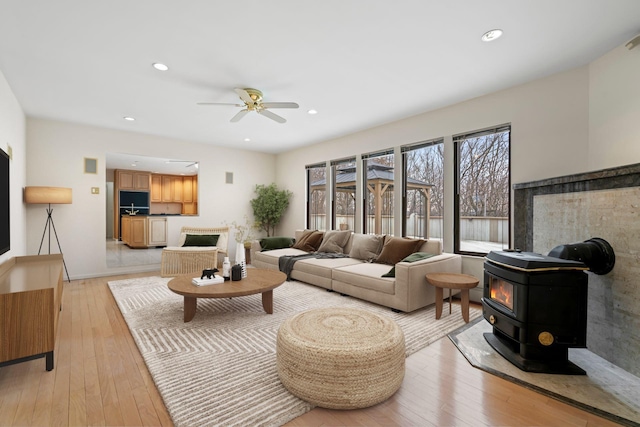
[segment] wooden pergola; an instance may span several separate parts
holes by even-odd
[[[394,186],[394,174],[393,167],[372,162],[368,162],[367,179],[367,191],[372,194],[375,202],[374,223],[374,232],[377,234],[382,234],[382,217],[383,197],[389,192],[393,192]],[[355,199],[356,182],[356,170],[355,166],[342,167],[336,171],[336,191],[345,193],[349,193],[352,198]],[[429,219],[430,211],[430,192],[433,185],[411,178],[407,178],[407,190],[417,190],[425,199],[425,207],[424,224],[425,236],[428,236]],[[321,179],[310,184],[310,191],[325,191],[326,187],[326,179]]]

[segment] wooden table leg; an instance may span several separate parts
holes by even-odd
[[[435,286],[435,295],[436,315],[436,319],[440,319],[442,314],[443,302],[443,289],[439,287]]]
[[[273,290],[268,290],[270,291],[263,292],[262,295],[262,304],[264,309],[266,313],[271,314],[273,314]]]
[[[465,322],[468,323],[469,321],[469,289],[462,289],[461,292],[461,301],[462,315]]]
[[[194,317],[196,312],[197,302],[197,298],[193,297],[184,296],[184,322],[190,322]]]

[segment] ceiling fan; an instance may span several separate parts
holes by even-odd
[[[202,102],[197,105],[230,105],[244,108],[231,118],[230,122],[237,122],[245,116],[248,112],[253,111],[261,115],[271,119],[279,123],[285,123],[286,119],[270,111],[269,109],[286,108],[299,108],[299,104],[292,102],[263,102],[263,95],[261,91],[253,88],[234,88],[235,92],[237,93],[244,104],[221,103],[212,103]]]

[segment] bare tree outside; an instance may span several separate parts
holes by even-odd
[[[509,213],[509,187],[510,175],[509,158],[510,130],[475,136],[456,141],[458,153],[458,223],[460,239],[460,250],[465,251],[486,253],[493,249],[508,247],[509,227],[508,223]]]
[[[442,239],[442,218],[444,210],[444,142],[440,141],[414,149],[410,149],[404,152],[405,160],[405,229],[403,234],[410,237],[433,238]]]

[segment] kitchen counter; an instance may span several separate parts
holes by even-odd
[[[145,215],[123,215],[121,219],[121,238],[122,242],[133,248],[163,247],[167,245],[167,221],[165,215]]]

